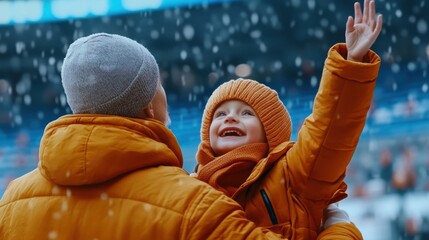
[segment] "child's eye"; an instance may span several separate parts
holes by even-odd
[[[252,116],[254,116],[253,112],[252,112],[248,110],[247,110],[243,112],[243,115]]]
[[[215,118],[226,116],[226,113],[222,111],[220,111],[215,114]]]

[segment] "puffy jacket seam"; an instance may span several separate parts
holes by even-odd
[[[339,105],[343,98],[344,92],[343,90],[346,84],[347,84],[347,80],[339,76],[342,80],[343,84],[341,86],[339,99],[335,102],[335,105],[333,113],[329,119],[329,123],[324,133],[323,139],[319,148],[315,156],[315,161],[312,162],[312,165],[308,175],[305,181],[305,185],[313,178],[311,174],[313,171],[316,164],[316,162],[320,161],[319,159],[320,153],[322,150],[322,148],[326,148],[325,145],[326,139],[330,131],[332,124],[332,116],[334,116],[337,111]],[[339,75],[335,74],[328,69],[325,69],[330,72],[332,72],[330,73],[337,76]],[[303,191],[303,190],[299,193],[300,196]]]
[[[221,218],[213,219],[218,223],[213,226],[216,226],[213,230],[218,228],[220,226],[224,226],[221,224],[224,219],[228,218],[228,216],[232,213],[230,212],[229,211],[228,215],[224,216]],[[218,201],[223,197],[230,198],[225,195],[223,195],[219,194],[217,198],[212,201],[212,204],[216,203]],[[222,231],[221,233],[223,233]],[[215,237],[214,235],[213,237]],[[219,237],[220,239],[220,236]]]
[[[54,126],[60,128],[65,127],[76,124],[83,125],[95,125],[92,127],[99,126],[106,126],[111,127],[118,128],[129,131],[133,132],[139,135],[145,135],[141,132],[130,127],[125,126],[120,124],[111,124],[103,123],[85,122],[81,122],[77,123],[69,124],[71,123],[64,123]],[[133,121],[133,123],[139,123]],[[149,136],[152,137],[152,136],[153,135]]]
[[[182,231],[181,235],[184,235],[185,235],[183,239],[187,239],[188,238],[187,233],[190,232],[192,232],[192,228],[188,231],[188,226],[189,220],[188,222],[187,217],[188,215],[192,216],[188,219],[196,219],[192,217],[195,213],[198,204],[193,204],[198,201],[199,202],[201,202],[201,199],[205,199],[203,198],[208,194],[206,193],[201,193],[202,191],[202,189],[198,189],[198,191],[196,195],[200,197],[198,198],[194,197],[191,201],[188,206],[191,206],[191,209],[190,209],[183,214],[183,220],[180,227],[181,231],[184,230],[185,232],[184,234]],[[182,236],[181,237],[178,239],[182,239]]]
[[[323,148],[325,149],[339,151],[349,151],[355,149],[356,146],[348,148],[333,148],[322,145]]]
[[[52,178],[48,172],[44,163],[44,160],[43,162],[46,147],[48,144],[50,140],[54,130],[53,130],[48,133],[48,132],[45,133],[49,135],[43,138],[42,137],[42,141],[46,141],[47,142],[42,145],[46,146],[42,148],[41,151],[40,156],[42,156],[40,160],[39,158],[41,168],[45,171],[42,172],[50,179],[52,179]]]
[[[317,231],[314,230],[308,227],[298,227],[294,228],[295,232],[297,230],[304,230],[315,233],[317,236]]]
[[[157,205],[146,201],[143,201],[134,199],[117,197],[109,197],[109,199],[123,200],[128,201],[143,203],[146,203],[154,206],[160,208],[170,211],[183,216],[184,214],[178,211],[168,208]],[[21,201],[23,201],[36,198],[50,198],[55,197],[62,198],[66,196],[60,195],[58,196],[34,196],[17,199],[6,203],[5,204],[0,206],[0,208],[6,207],[7,205],[15,203]]]
[[[188,205],[195,206],[192,211],[192,212],[189,213],[191,217],[188,219],[197,219],[201,220],[201,216],[198,217],[198,218],[194,216],[196,211],[197,207],[199,204],[194,204],[194,202],[200,203],[204,199],[205,199],[208,194],[209,196],[210,191],[207,191],[210,189],[204,188],[198,192],[198,195],[202,197],[195,199]],[[221,226],[222,220],[227,218],[228,217],[223,217],[219,218],[211,219],[217,222],[217,224],[211,224],[211,226],[215,226],[215,228],[214,229],[210,229],[209,232],[206,232],[210,238],[213,238],[215,236],[211,236],[213,231],[220,226]],[[219,194],[217,197],[210,202],[211,204],[212,205],[218,201],[223,197],[227,197],[226,196]],[[192,232],[192,226],[191,229],[190,228],[189,232]],[[188,239],[190,237],[188,236],[184,239]],[[205,191],[203,193],[203,190],[207,190]],[[186,219],[186,217],[183,218]]]
[[[88,143],[91,135],[95,127],[96,126],[93,126],[90,131],[85,142],[84,159],[83,168],[84,172],[84,176],[86,176],[87,159],[88,151],[87,152],[88,147]]]

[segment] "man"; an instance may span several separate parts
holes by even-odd
[[[240,206],[232,200],[202,182],[191,177],[182,169],[182,155],[176,138],[165,125],[169,120],[165,92],[160,83],[159,69],[154,58],[146,48],[131,39],[117,35],[101,33],[77,39],[68,49],[62,68],[61,76],[67,99],[74,114],[61,117],[47,125],[40,146],[40,159],[37,169],[11,182],[0,202],[0,239],[9,239],[231,239],[280,238],[274,234],[260,228],[256,228],[255,224],[247,220]]]

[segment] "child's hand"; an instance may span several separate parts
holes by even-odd
[[[382,15],[376,16],[375,5],[374,0],[364,0],[363,16],[360,5],[357,1],[354,5],[355,14],[355,18],[349,16],[346,25],[346,43],[348,51],[347,60],[362,62],[363,58],[366,54],[377,38],[382,28]]]

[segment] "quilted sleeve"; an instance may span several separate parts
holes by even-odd
[[[315,99],[312,113],[306,119],[299,133],[297,142],[286,155],[293,191],[300,196],[307,199],[318,200],[330,199],[335,191],[339,188],[343,181],[346,168],[350,161],[357,145],[361,133],[365,124],[367,113],[371,103],[380,64],[380,58],[370,50],[365,57],[366,62],[355,62],[344,60],[347,53],[346,44],[337,44],[330,49],[325,64],[318,92]]]
[[[333,225],[326,229],[318,235],[317,239],[320,240],[363,240],[363,237],[361,233],[357,227],[352,223],[337,223]]]

